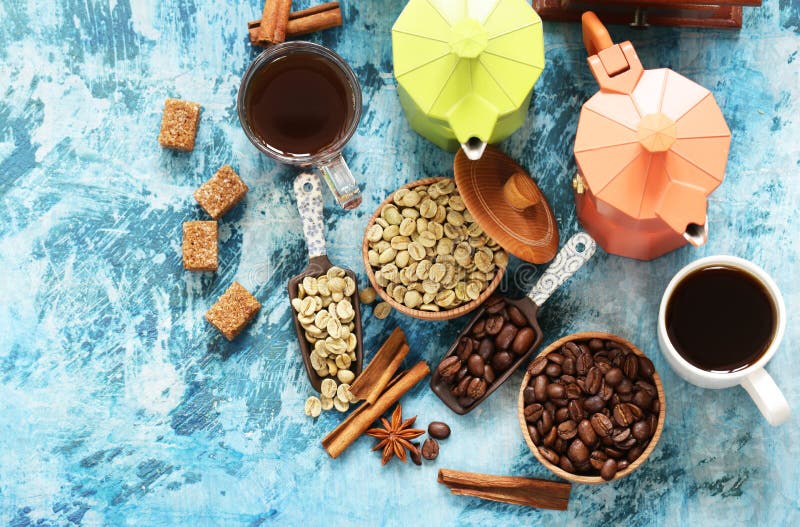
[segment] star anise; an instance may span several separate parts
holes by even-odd
[[[386,418],[380,417],[384,428],[374,428],[366,431],[367,435],[377,438],[379,441],[372,449],[373,452],[383,448],[382,463],[384,466],[393,456],[397,456],[401,461],[406,462],[406,450],[412,451],[416,448],[409,441],[423,434],[425,430],[410,428],[416,420],[416,416],[403,421],[402,416],[402,409],[399,403],[391,416],[391,424]]]

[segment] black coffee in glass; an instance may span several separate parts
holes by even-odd
[[[776,331],[777,311],[770,294],[762,283],[752,275],[738,268],[715,265],[693,271],[678,284],[671,296],[666,309],[666,328],[670,341],[681,356],[696,367],[712,372],[734,372],[745,368],[757,361],[767,351]]]

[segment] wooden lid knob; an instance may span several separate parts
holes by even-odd
[[[523,210],[536,205],[541,201],[542,197],[539,188],[526,173],[516,172],[507,180],[503,187],[503,194],[507,202],[516,210]]]

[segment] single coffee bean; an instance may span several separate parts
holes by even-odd
[[[476,377],[482,377],[484,370],[484,360],[480,355],[476,354],[471,354],[467,362],[467,366],[469,370],[470,374]]]
[[[496,373],[501,373],[505,371],[510,367],[514,360],[513,356],[509,353],[505,351],[496,352],[491,359],[491,364]]]
[[[480,378],[476,377],[472,379],[467,387],[466,394],[469,397],[473,399],[477,399],[481,397],[485,394],[487,388],[487,384],[485,380]]]
[[[448,438],[451,433],[451,429],[446,423],[438,421],[434,421],[429,424],[428,429],[428,434],[432,437],[439,440]]]
[[[442,377],[447,378],[451,378],[455,376],[458,372],[461,367],[461,362],[457,356],[449,356],[444,359],[438,366],[438,372]]]
[[[559,455],[563,455],[566,451],[568,446],[568,442],[559,437],[557,437],[552,447]]]
[[[595,351],[599,351],[605,348],[603,341],[601,339],[593,338],[588,341],[587,344],[590,350]]]
[[[557,352],[554,352],[547,355],[547,356],[550,361],[551,362],[559,365],[563,364],[565,357],[561,354]]]
[[[582,391],[579,385],[573,382],[571,382],[565,385],[566,390],[566,397],[569,399],[575,400],[579,399],[582,395]],[[567,382],[565,378],[568,376],[562,376],[562,381]]]
[[[508,305],[507,309],[507,313],[511,322],[520,327],[526,326],[530,325],[527,319],[521,311],[517,307],[512,305]]]
[[[486,319],[485,329],[487,334],[493,336],[498,334],[504,325],[505,321],[502,315],[498,314],[493,315]]]
[[[567,357],[564,361],[561,366],[563,374],[568,375],[574,375],[576,372],[574,359]]]
[[[570,399],[567,407],[570,418],[576,422],[580,422],[584,418],[585,414],[582,403],[576,399]]]
[[[454,396],[459,397],[465,396],[467,388],[472,379],[473,378],[467,375],[456,385],[452,389],[451,387],[451,392]]]
[[[593,450],[590,456],[589,462],[596,470],[600,470],[608,458],[608,456],[601,450]]]
[[[527,352],[534,343],[536,336],[534,330],[530,327],[524,327],[519,330],[511,345],[512,352],[517,355],[521,355]]]
[[[502,327],[495,339],[495,344],[499,349],[508,350],[511,345],[518,332],[517,326],[507,321]]]
[[[549,362],[545,370],[545,374],[551,377],[558,377],[562,373],[560,364]]]
[[[485,327],[486,319],[480,318],[473,326],[471,332],[472,335],[477,338],[482,338],[486,333]]]
[[[632,462],[639,458],[644,451],[645,447],[642,445],[637,445],[630,449],[627,453],[625,458],[628,462]]]
[[[578,438],[571,442],[568,448],[567,455],[574,464],[583,463],[588,462],[590,455],[590,449]]]
[[[631,402],[641,408],[649,408],[653,400],[652,396],[644,390],[637,390],[634,394],[630,402]]]
[[[544,409],[554,415],[557,408],[556,407],[553,403],[553,402],[548,400],[543,403],[543,405]]]
[[[600,474],[603,479],[607,481],[613,480],[617,473],[618,469],[617,462],[613,459],[607,459],[600,470]]]
[[[597,435],[593,428],[589,419],[582,419],[578,424],[578,435],[583,442],[588,446],[593,446],[597,441]]]
[[[605,406],[605,402],[598,396],[593,396],[586,398],[583,402],[583,406],[586,411],[591,414],[593,413],[600,412]]]
[[[609,436],[603,437],[600,439],[600,443],[604,446],[609,447],[613,447],[614,443],[610,435]]]
[[[439,445],[435,438],[429,437],[424,442],[422,446],[421,452],[423,457],[427,460],[435,460],[439,453]]]
[[[580,353],[575,360],[575,366],[577,375],[586,375],[589,370],[593,365],[594,361],[590,353]]]
[[[420,466],[422,463],[420,446],[418,442],[413,442],[411,443],[414,448],[410,450],[410,458],[414,464]]]
[[[495,349],[495,347],[491,339],[485,338],[480,341],[478,348],[477,353],[485,362],[490,360],[493,353]]]
[[[538,357],[528,366],[527,371],[530,375],[535,376],[541,374],[544,370],[547,364],[547,357]]]
[[[576,358],[581,354],[581,348],[577,343],[573,342],[568,342],[562,346],[562,353],[566,354],[568,353],[572,355]]]
[[[533,403],[525,407],[523,411],[526,421],[530,423],[534,423],[539,420],[542,416],[544,409],[542,405],[538,403]]]
[[[456,354],[460,360],[466,360],[469,356],[471,354],[472,342],[468,337],[462,337],[459,342],[456,348]]]
[[[552,383],[547,386],[547,394],[549,398],[554,399],[560,399],[566,397],[566,391],[563,385],[554,383]]]
[[[496,314],[501,312],[506,306],[506,304],[503,298],[498,296],[494,296],[487,300],[485,304],[485,311],[490,314]]]
[[[639,366],[639,375],[644,378],[651,379],[655,373],[655,369],[653,363],[648,357],[638,356]]]
[[[525,406],[532,404],[535,400],[534,390],[531,386],[527,386],[523,391],[523,401]]]
[[[642,380],[638,380],[634,385],[634,389],[644,391],[650,395],[651,397],[656,398],[658,394],[656,387],[652,384],[646,381]]]
[[[570,419],[568,409],[567,407],[562,407],[556,409],[555,414],[555,423],[561,423],[566,420]]]
[[[557,407],[566,407],[568,404],[569,400],[565,398],[560,398],[562,399],[551,399],[552,403]]]
[[[647,439],[651,436],[649,424],[647,421],[638,421],[631,427],[632,434],[636,439],[642,441]]]
[[[635,379],[638,377],[639,365],[639,361],[637,355],[631,354],[626,356],[623,362],[623,373],[630,379]]]
[[[611,447],[607,447],[603,449],[605,450],[604,451],[609,457],[613,457],[614,459],[618,459],[622,458],[624,454],[621,450]]]
[[[617,385],[615,388],[616,393],[623,395],[628,395],[632,394],[633,390],[633,383],[627,378],[623,378]]]
[[[585,381],[585,391],[589,394],[596,394],[599,392],[603,378],[599,368],[593,366],[588,370]]]
[[[555,444],[557,437],[557,430],[554,426],[543,436],[543,444],[549,448],[553,448]]]
[[[529,435],[531,439],[537,446],[541,444],[541,437],[538,431],[535,426],[528,424],[527,428],[528,432]]]
[[[576,437],[577,433],[577,423],[570,419],[559,424],[557,428],[557,432],[560,438],[564,440],[568,440]]]
[[[460,382],[464,377],[468,376],[469,372],[469,371],[466,365],[463,365],[459,370],[458,374],[456,375],[455,382]]]
[[[614,393],[614,389],[609,385],[606,384],[604,379],[601,383],[600,389],[598,393],[601,398],[602,399],[607,402],[610,400]]]
[[[626,427],[631,425],[635,420],[632,412],[628,404],[624,403],[625,404],[618,404],[613,407],[613,416],[614,420],[619,426]]]
[[[620,429],[615,429],[612,433],[612,440],[616,443],[620,443],[625,441],[631,437],[631,432],[630,428],[624,428]]]
[[[624,374],[620,368],[614,367],[609,370],[605,374],[605,380],[606,384],[612,386],[616,386],[623,380]]]
[[[647,421],[648,423],[648,428],[650,436],[654,435],[658,425],[658,415],[655,413],[648,415]]]
[[[595,413],[590,420],[593,428],[597,435],[601,437],[606,437],[610,435],[613,429],[613,424],[610,418],[605,415],[601,413]]]
[[[661,406],[660,404],[660,400],[655,398],[651,404],[651,411],[657,415],[660,411]]]
[[[555,465],[558,465],[560,458],[558,454],[552,450],[548,448],[539,446],[538,449],[539,452],[545,460]]]
[[[568,386],[569,384],[573,384],[575,383],[577,379],[572,375],[566,374],[562,374],[561,379],[561,384]]]
[[[571,462],[567,456],[560,456],[559,466],[561,469],[571,473],[574,473],[576,470],[574,466]]]
[[[604,375],[614,367],[607,358],[603,357],[598,357],[596,354],[595,359],[595,365],[601,372]]]
[[[615,442],[615,447],[621,450],[627,451],[636,445],[637,441],[635,437],[630,436],[625,441]]]
[[[494,383],[496,378],[494,371],[494,369],[489,364],[485,364],[484,369],[483,378],[490,384]]]
[[[554,415],[549,411],[544,411],[541,417],[542,430],[541,430],[544,434],[548,434],[553,427],[554,423]]]

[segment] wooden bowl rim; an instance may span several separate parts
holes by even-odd
[[[406,315],[423,320],[447,320],[457,318],[474,310],[482,304],[487,298],[493,294],[498,287],[506,269],[497,267],[498,271],[493,279],[487,286],[478,298],[455,308],[436,312],[432,312],[416,309],[412,309],[397,302],[387,294],[383,287],[377,284],[374,273],[368,258],[369,243],[365,234],[374,223],[383,207],[390,203],[393,195],[397,190],[414,188],[421,185],[432,184],[442,180],[451,180],[455,183],[454,178],[442,176],[419,179],[399,187],[388,195],[378,206],[370,218],[364,230],[362,241],[362,257],[368,279],[378,295],[394,309]]]
[[[655,448],[660,438],[663,429],[666,412],[665,396],[661,379],[656,371],[653,375],[653,380],[656,387],[660,404],[660,408],[657,427],[647,447],[638,458],[625,469],[617,473],[613,479],[607,481],[599,476],[587,476],[572,474],[549,462],[538,451],[538,447],[534,444],[527,431],[527,425],[524,415],[524,400],[523,393],[531,377],[530,373],[526,371],[523,378],[518,398],[518,417],[523,436],[529,448],[536,458],[540,462],[556,476],[575,483],[592,484],[610,483],[628,475],[641,465],[649,456]],[[539,357],[544,356],[560,348],[568,342],[596,338],[613,341],[626,346],[638,355],[647,358],[641,350],[626,339],[606,332],[589,331],[570,334],[555,341],[539,353],[534,360]]]

